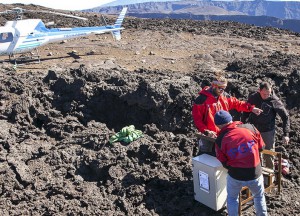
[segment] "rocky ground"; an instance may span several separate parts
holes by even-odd
[[[268,28],[262,28],[229,22],[205,22],[185,20],[152,20],[127,18],[124,24],[123,38],[120,42],[113,41],[109,34],[92,36],[48,45],[40,49],[41,63],[20,64],[15,71],[5,56],[1,57],[0,74],[0,161],[0,215],[201,215],[227,215],[226,208],[216,212],[194,200],[194,194],[192,172],[192,160],[197,154],[195,131],[191,116],[191,102],[203,85],[211,81],[214,69],[224,69],[230,82],[226,91],[241,99],[246,99],[248,93],[256,89],[260,80],[270,80],[275,86],[275,90],[285,103],[291,117],[291,142],[287,147],[281,144],[281,122],[278,118],[276,150],[282,153],[292,165],[291,174],[283,178],[282,194],[271,193],[266,195],[269,215],[299,215],[300,198],[298,194],[300,182],[299,140],[300,72],[300,39],[298,35],[291,32]],[[123,127],[131,124],[143,131],[144,137],[129,144],[119,143],[109,144],[108,139]],[[91,25],[96,23],[96,17],[91,17],[93,21],[87,24],[67,19],[56,19],[57,26],[74,25]],[[254,209],[251,205],[243,211],[243,215],[254,215]],[[76,49],[76,56],[70,53]],[[1,18],[2,25],[6,18]],[[52,18],[45,16],[46,21]]]

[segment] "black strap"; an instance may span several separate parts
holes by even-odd
[[[219,148],[220,149],[221,149],[221,145],[223,137],[226,135],[229,130],[226,130],[221,133],[219,135],[216,140],[217,141],[215,141]]]
[[[258,133],[256,132],[258,132],[254,125],[252,124],[246,123],[248,124],[241,124],[236,126],[240,128],[245,128],[249,130],[255,134],[257,136]],[[226,130],[219,134],[219,135],[216,140],[216,143],[221,150],[221,148],[222,140],[224,136],[228,133],[230,129]]]
[[[255,134],[257,137],[258,132],[256,128],[253,124],[248,123],[246,124],[241,124],[236,126],[240,128],[245,128],[249,130]]]
[[[194,101],[195,104],[200,105],[204,103],[206,101],[207,97],[206,95],[200,94]]]

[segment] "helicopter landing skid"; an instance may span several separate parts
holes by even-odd
[[[15,64],[16,65],[24,64],[29,62],[32,63],[39,63],[41,62],[39,52],[38,54],[38,50],[36,50],[36,53],[28,52],[30,53],[23,54],[17,57],[16,57],[13,55],[9,55],[9,60],[10,62]]]

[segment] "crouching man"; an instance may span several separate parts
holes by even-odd
[[[238,198],[240,190],[243,186],[247,186],[251,191],[254,198],[254,202],[256,213],[256,215],[261,216],[267,215],[267,210],[264,192],[264,185],[261,164],[259,152],[264,148],[265,144],[258,130],[252,124],[244,124],[238,121],[233,122],[232,117],[229,112],[222,110],[215,113],[214,120],[215,124],[220,128],[220,132],[216,140],[216,155],[218,159],[228,171],[227,182],[227,207],[229,216],[238,216]]]

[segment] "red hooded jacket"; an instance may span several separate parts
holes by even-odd
[[[192,110],[192,114],[195,124],[197,128],[200,132],[204,133],[205,130],[210,130],[218,133],[220,131],[217,127],[214,122],[214,117],[215,113],[221,110],[229,111],[235,109],[239,112],[243,111],[246,112],[251,112],[255,106],[243,101],[241,101],[236,98],[231,96],[225,92],[216,98],[212,93],[209,86],[205,86],[199,93],[199,95],[194,102]]]
[[[246,181],[255,179],[259,177],[262,173],[261,168],[260,156],[259,152],[264,149],[265,144],[259,132],[253,125],[249,124],[244,124],[238,121],[236,121],[222,128],[216,140],[216,155],[218,159],[222,163],[224,167],[228,168],[228,174],[233,178],[239,180]]]

